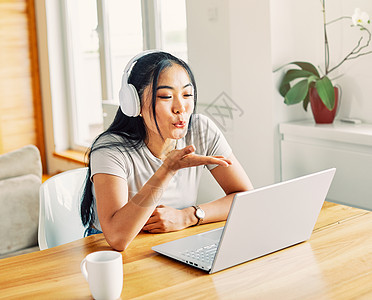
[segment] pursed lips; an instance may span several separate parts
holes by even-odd
[[[179,128],[184,128],[186,125],[186,121],[181,120],[179,121],[178,121],[172,124],[176,127]]]
[[[178,118],[173,121],[175,122],[171,123],[176,127],[181,128],[185,127],[185,126],[187,123],[186,119],[180,116],[178,116]]]

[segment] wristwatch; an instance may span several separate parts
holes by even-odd
[[[196,226],[202,223],[203,219],[205,218],[205,214],[204,210],[199,207],[198,205],[194,205],[193,207],[195,208],[195,215],[198,220],[196,224],[193,226]]]

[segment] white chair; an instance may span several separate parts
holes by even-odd
[[[43,183],[40,188],[40,209],[38,235],[39,248],[42,250],[77,240],[83,237],[85,229],[81,222],[80,213],[80,205],[81,199],[84,189],[84,181],[86,177],[88,168],[81,168],[67,171],[52,177]]]

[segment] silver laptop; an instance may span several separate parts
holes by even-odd
[[[219,228],[152,247],[154,251],[211,273],[225,269],[308,240],[310,237],[334,176],[336,169],[334,168],[269,186],[236,194],[233,200],[227,220],[224,227]]]

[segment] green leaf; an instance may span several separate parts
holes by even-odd
[[[281,83],[281,84],[279,88],[279,92],[284,98],[285,96],[290,89],[290,85],[288,83],[286,84]]]
[[[308,105],[310,101],[309,94],[308,92],[304,100],[303,101],[303,107],[305,111],[307,111]]]
[[[318,93],[322,101],[325,105],[330,111],[334,108],[335,104],[335,97],[334,88],[331,81],[330,81],[328,77],[324,76],[323,78],[317,81],[316,82],[315,86]]]
[[[292,80],[300,78],[313,76],[314,74],[308,71],[304,70],[290,69],[292,70],[287,71],[287,72],[284,77],[282,82],[287,83],[291,82]]]
[[[304,70],[290,69],[292,70],[288,70],[284,76],[281,82],[279,89],[280,94],[281,94],[284,98],[288,91],[289,91],[290,87],[289,83],[294,80],[300,78],[306,78],[314,75],[311,72]]]
[[[309,87],[308,79],[303,79],[305,80],[300,81],[293,86],[287,93],[285,96],[284,104],[291,105],[296,104],[302,101],[306,98],[306,96],[308,93],[308,85]]]
[[[292,62],[289,64],[294,64],[298,66],[302,69],[306,71],[310,72],[318,77],[320,77],[319,73],[317,69],[313,64],[306,62]]]
[[[305,111],[307,111],[309,103],[310,103],[310,93],[311,92],[309,92],[308,92],[305,99],[303,101],[303,107]],[[315,86],[315,83],[318,78],[314,76],[312,77],[314,78],[310,78],[308,79],[309,85],[308,87],[309,91],[310,91],[310,88]]]

